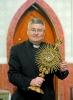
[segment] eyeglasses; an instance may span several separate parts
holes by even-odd
[[[38,32],[39,33],[43,32],[43,29],[37,29],[33,28],[29,30],[34,33],[34,32]]]

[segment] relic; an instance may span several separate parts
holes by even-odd
[[[55,70],[55,73],[58,69],[59,71],[59,65],[61,61],[62,63],[62,60],[59,49],[58,50],[58,46],[62,43],[62,41],[59,37],[58,39],[57,37],[55,45],[49,44],[47,43],[45,44],[40,48],[39,49],[36,53],[35,56],[35,63],[38,65],[39,69],[39,73],[40,71],[39,76],[44,78],[45,75],[51,73],[53,73]],[[44,94],[43,90],[41,88],[33,86],[29,86],[28,88],[39,93]]]

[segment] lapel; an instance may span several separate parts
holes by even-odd
[[[39,72],[38,68],[35,63],[36,62],[32,60],[35,59],[35,58],[32,46],[31,45],[28,40],[27,42],[26,40],[24,47],[24,49],[28,57],[31,62],[33,67],[37,74],[39,74]]]

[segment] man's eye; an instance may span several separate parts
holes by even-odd
[[[30,31],[35,32],[35,30],[33,29]]]
[[[38,32],[42,32],[41,28],[40,30],[39,28]]]

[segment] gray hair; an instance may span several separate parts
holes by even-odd
[[[41,19],[37,18],[34,18],[30,20],[28,24],[28,30],[32,24],[42,24],[43,29],[45,29],[45,24]]]

